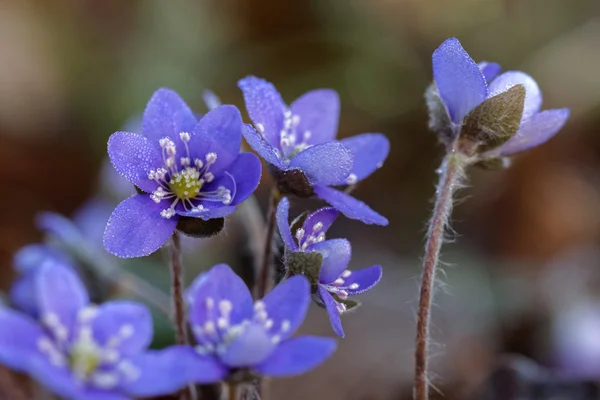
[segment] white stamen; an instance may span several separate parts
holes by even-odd
[[[117,350],[113,349],[107,349],[103,351],[102,356],[103,360],[109,363],[114,363],[118,361],[120,357],[120,353]]]
[[[197,158],[195,159],[194,160],[194,165],[199,169],[201,169],[204,165],[203,161]]]
[[[98,313],[98,310],[96,306],[87,306],[89,307],[85,307],[78,312],[78,320],[81,322],[87,322],[94,318]]]
[[[303,228],[299,228],[296,232],[295,236],[298,241],[300,241],[304,236],[305,232]]]
[[[289,119],[293,116],[292,115],[291,109],[290,111],[289,109],[284,112],[284,118]]]
[[[291,326],[291,322],[288,320],[283,320],[281,324],[281,331],[286,332],[290,330]]]
[[[207,297],[205,301],[206,302],[206,306],[210,311],[214,306],[214,299],[211,297]]]
[[[225,318],[221,317],[217,319],[217,324],[218,328],[222,330],[227,328],[229,325],[228,320]]]
[[[260,321],[266,321],[268,318],[268,313],[264,310],[260,310],[255,312],[255,317]]]
[[[166,148],[166,152],[169,157],[171,157],[175,156],[177,152],[176,150],[176,146],[171,142]]]
[[[232,310],[233,306],[231,301],[226,299],[222,299],[219,303],[219,309],[222,315],[224,316],[228,316]]]
[[[279,335],[275,335],[271,338],[271,342],[274,344],[278,344],[281,340],[281,337]]]
[[[354,283],[350,285],[349,288],[349,289],[354,290],[358,289],[359,288],[359,284],[358,283]]]
[[[254,311],[260,311],[265,309],[265,303],[261,300],[257,300],[254,304]]]
[[[263,134],[265,129],[263,124],[259,123],[255,124],[256,129],[258,133]]]
[[[191,162],[190,158],[186,157],[181,157],[180,160],[181,165],[185,167],[186,167],[190,166]]]
[[[209,320],[205,322],[204,327],[204,331],[208,334],[213,334],[215,331],[215,326],[213,322]]]
[[[118,385],[119,381],[119,376],[113,373],[103,372],[96,372],[90,377],[95,386],[104,389],[109,389],[113,388]]]
[[[357,181],[357,175],[353,173],[352,173],[346,178],[346,182],[349,184],[355,184]]]
[[[214,179],[214,174],[210,172],[206,172],[208,173],[205,173],[204,178],[206,181],[207,182],[211,183]]]
[[[132,381],[137,380],[140,376],[141,373],[139,369],[130,362],[126,360],[123,360],[117,364],[117,369],[124,375],[127,380]]]
[[[175,215],[176,213],[174,209],[172,208],[167,208],[169,209],[162,210],[160,213],[160,215],[164,218],[169,219]]]
[[[191,138],[191,137],[190,133],[186,132],[180,132],[180,139],[185,143],[189,142]]]
[[[333,285],[338,286],[340,286],[345,283],[344,279],[340,278],[336,279],[333,283]]]
[[[165,165],[169,168],[173,167],[175,164],[175,159],[171,157],[169,158],[167,158],[165,162]]]
[[[348,278],[351,274],[352,272],[350,270],[346,270],[342,273],[341,277],[344,278]]]
[[[292,126],[297,126],[300,122],[301,119],[299,115],[293,115],[291,119]]]
[[[265,322],[264,326],[265,330],[270,330],[274,323],[275,322],[271,319],[267,319]]]
[[[165,148],[171,143],[170,139],[166,137],[165,138],[161,138],[159,141],[160,147],[164,149]]]
[[[340,299],[345,299],[349,296],[348,295],[347,291],[343,290],[340,290],[337,294]]]
[[[212,164],[216,162],[217,158],[217,154],[213,152],[206,154],[205,158],[207,163]]]
[[[123,338],[127,338],[131,337],[134,333],[134,327],[130,324],[124,324],[119,330],[119,335]]]
[[[314,223],[312,230],[313,228],[313,232],[317,232],[321,230],[323,227],[323,223],[319,221],[315,225]]]
[[[306,141],[310,139],[312,135],[312,132],[307,130],[303,133],[303,137],[304,141]]]

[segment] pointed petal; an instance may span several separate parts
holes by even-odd
[[[127,356],[133,355],[146,349],[149,345],[152,339],[153,333],[153,328],[152,319],[149,310],[141,304],[126,300],[118,300],[105,303],[97,309],[97,314],[93,317],[92,328],[94,339],[100,346],[105,346],[114,339],[118,339],[118,345],[112,347],[121,354]]]
[[[45,260],[50,259],[56,260],[57,262],[68,263],[72,262],[71,258],[61,249],[44,244],[30,244],[32,245],[27,245],[19,249],[15,254],[13,258],[13,265],[16,270],[22,273],[36,270]]]
[[[41,212],[36,215],[36,224],[40,230],[44,231],[63,244],[70,247],[80,247],[85,240],[79,229],[72,220],[60,214],[52,212]]]
[[[0,331],[0,363],[5,365],[17,371],[23,371],[28,372],[29,365],[34,358],[45,358],[38,350],[38,342],[42,337],[46,336],[41,327],[31,318],[23,314],[7,308],[0,308],[0,326],[4,327]]]
[[[351,246],[349,241],[345,239],[332,239],[317,243],[309,247],[308,250],[320,252],[323,256],[323,264],[322,264],[319,276],[319,282],[325,284],[333,283],[339,277],[349,264],[351,256]]]
[[[220,355],[221,361],[231,368],[244,367],[248,367],[253,366],[262,362],[272,353],[276,346],[263,327],[255,324],[251,324],[235,339],[228,345],[224,353]]]
[[[271,356],[261,364],[254,369],[266,376],[278,377],[281,376],[290,376],[302,374],[318,366],[331,356],[337,347],[337,343],[334,339],[311,336],[304,336],[288,340],[278,346]]]
[[[268,316],[267,318],[273,321],[273,325],[268,331],[270,335],[278,335],[281,341],[289,338],[303,322],[310,303],[310,286],[308,281],[304,276],[296,275],[286,280],[279,284],[270,292],[264,298],[265,310]]]
[[[382,268],[378,264],[361,270],[352,271],[350,276],[344,279],[343,288],[347,291],[349,295],[357,295],[367,291],[377,284],[380,280],[382,276]],[[357,289],[352,289],[350,285],[358,285]]]
[[[232,176],[236,184],[236,193],[230,205],[238,205],[248,198],[257,188],[261,178],[262,170],[262,166],[258,157],[251,153],[241,153],[227,169],[227,173]]]
[[[282,170],[286,169],[279,157],[277,148],[268,143],[252,126],[246,124],[242,126],[242,133],[247,142],[250,147],[262,157],[265,161]]]
[[[335,139],[337,132],[340,113],[340,102],[339,97],[336,91],[329,89],[319,89],[307,92],[292,103],[290,107],[292,114],[300,117],[299,123],[296,128],[297,134],[301,136],[306,132],[310,132],[308,143],[313,145],[327,142]]]
[[[486,82],[489,83],[497,76],[501,69],[500,65],[496,63],[483,61],[477,64],[485,78]]]
[[[180,132],[191,132],[197,121],[193,113],[181,97],[175,91],[165,88],[161,88],[156,91],[148,103],[142,118],[142,125],[141,129],[142,133],[149,141],[154,146],[159,149],[159,140],[165,137],[169,137],[174,141],[178,140]]]
[[[318,288],[318,292],[324,304],[329,317],[332,328],[335,333],[343,339],[345,335],[341,322],[340,314],[337,307],[337,303],[330,293],[326,289],[319,285]]]
[[[375,224],[384,226],[388,225],[388,220],[384,217],[373,210],[369,206],[349,195],[338,190],[325,186],[319,185],[315,185],[313,189],[318,197],[326,201],[341,212],[348,218],[359,220],[367,224]]]
[[[229,306],[229,325],[238,325],[242,320],[251,318],[253,314],[253,305],[251,293],[241,278],[226,264],[217,264],[207,272],[200,275],[192,282],[186,293],[186,299],[189,305],[189,311],[188,318],[193,330],[197,331],[196,327],[203,327],[207,321],[211,321],[215,324],[222,313],[221,308]],[[203,342],[206,338],[202,335],[196,334],[197,341]]]
[[[342,143],[348,147],[352,152],[354,156],[354,165],[351,172],[354,176],[356,181],[360,181],[369,176],[377,169],[382,166],[389,153],[390,146],[389,141],[383,134],[375,133],[367,133],[358,135],[342,140]],[[338,183],[354,183],[345,180]]]
[[[451,38],[442,43],[434,52],[432,58],[434,79],[441,97],[448,110],[450,117],[454,123],[460,123],[465,115],[484,100],[487,95],[486,81],[480,69],[463,48],[457,39]]]
[[[335,184],[345,179],[350,173],[353,167],[353,155],[351,151],[339,141],[333,141],[316,145],[302,151],[293,157],[288,167],[301,169],[306,175],[311,183],[324,185]]]
[[[534,115],[528,120],[524,122],[517,133],[503,145],[496,149],[490,152],[490,154],[501,156],[507,156],[524,151],[541,144],[552,138],[564,125],[568,119],[570,114],[569,109],[555,109],[543,111]]]
[[[501,93],[505,92],[512,87],[518,84],[523,84],[525,87],[525,98],[522,119],[520,120],[525,121],[540,110],[542,103],[542,95],[538,85],[532,77],[520,71],[509,71],[500,75],[491,82],[489,86],[489,93],[488,98],[492,97]]]
[[[282,131],[284,112],[288,109],[274,85],[267,81],[253,76],[249,76],[238,81],[238,87],[242,90],[247,111],[255,126],[261,124],[264,128],[263,136],[272,147],[279,148],[280,131]]]
[[[124,383],[123,390],[132,397],[151,397],[171,394],[183,388],[190,383],[207,383],[216,382],[225,377],[228,371],[215,359],[211,357],[203,357],[195,353],[191,347],[183,346],[173,346],[159,351],[148,351],[137,355],[129,360],[140,372],[138,378]]]
[[[44,320],[48,320],[52,319],[56,321],[56,326],[60,326],[66,330],[65,337],[58,337],[63,334],[60,333],[58,328],[52,332],[57,334],[57,339],[64,340],[73,337],[79,311],[89,304],[89,299],[87,291],[81,280],[72,268],[66,266],[52,261],[47,261],[40,267],[40,271],[36,275],[36,292],[40,317]],[[52,324],[48,321],[48,325]]]
[[[310,214],[304,222],[303,227],[305,233],[300,242],[300,247],[309,237],[317,238],[319,234],[326,234],[326,233],[335,220],[339,213],[334,207],[324,207]]]
[[[131,258],[149,255],[159,249],[169,238],[175,229],[178,219],[175,215],[169,219],[161,217],[160,212],[168,207],[168,201],[163,201],[157,204],[147,195],[135,195],[120,203],[109,218],[104,235],[104,246],[108,252],[122,258]]]
[[[242,134],[241,133],[242,121],[240,112],[235,106],[229,105],[224,105],[213,110],[204,115],[193,129],[191,138],[188,144],[191,159],[197,158],[205,162],[206,155],[214,152],[217,156],[216,162],[210,166],[210,171],[217,176],[229,166],[237,157],[240,151]]]
[[[119,174],[133,184],[147,192],[153,192],[159,185],[153,180],[148,179],[149,170],[160,168],[164,164],[158,143],[153,143],[147,138],[141,135],[127,132],[116,132],[108,139],[108,154],[112,164]]]
[[[30,272],[20,277],[13,282],[10,292],[10,298],[11,302],[15,307],[33,317],[37,317],[38,314],[37,297],[35,292],[36,272]]]
[[[202,93],[202,97],[205,104],[208,110],[212,110],[222,105],[222,103],[219,97],[212,91],[207,89]]]
[[[284,243],[288,248],[294,250],[292,251],[298,250],[298,247],[292,236],[291,229],[289,222],[289,206],[290,208],[289,200],[284,196],[279,203],[277,208],[276,217],[277,225],[281,236]]]

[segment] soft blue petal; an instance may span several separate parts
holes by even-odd
[[[338,345],[334,339],[311,336],[304,336],[292,339],[280,344],[271,356],[261,364],[254,368],[263,375],[275,377],[299,375],[305,373],[321,364],[332,355]]]
[[[127,132],[116,132],[109,138],[108,145],[108,154],[114,167],[120,175],[136,186],[147,192],[153,192],[158,186],[157,182],[149,179],[148,175],[151,170],[163,167],[164,163],[159,145],[149,141],[149,139],[141,135]]]
[[[193,159],[197,158],[205,162],[207,153],[215,153],[217,156],[216,162],[210,166],[209,171],[218,176],[229,167],[232,162],[237,158],[240,151],[242,136],[241,130],[242,124],[242,119],[239,111],[235,106],[229,105],[224,105],[210,111],[202,117],[193,130],[191,138],[188,145],[190,151],[189,156]]]
[[[366,133],[348,138],[342,140],[342,143],[351,150],[354,156],[354,165],[351,172],[354,175],[351,180],[344,180],[339,183],[351,183],[360,181],[369,176],[377,169],[382,166],[389,153],[390,147],[389,140],[383,134],[375,133]]]
[[[206,221],[210,219],[226,217],[236,211],[237,207],[235,206],[220,206],[211,203],[202,205],[206,208],[202,211],[182,210],[177,209],[176,211],[178,215],[196,218],[200,218]]]
[[[483,61],[483,62],[478,63],[478,67],[479,67],[486,80],[487,83],[491,82],[498,74],[501,70],[501,66],[500,65],[496,63]]]
[[[291,230],[289,222],[289,206],[290,208],[289,200],[284,196],[279,203],[277,208],[276,217],[277,225],[281,236],[286,246],[293,251],[298,250],[298,247],[292,236]]]
[[[331,283],[337,279],[347,267],[350,261],[351,255],[351,246],[349,241],[345,239],[332,239],[317,243],[307,248],[310,250],[320,252],[323,256],[323,262],[319,276],[319,282],[325,284]]]
[[[384,217],[373,210],[366,204],[343,192],[326,186],[319,185],[315,185],[313,189],[316,195],[320,198],[326,201],[341,212],[348,218],[359,220],[367,224],[375,224],[384,226],[388,225],[388,220]]]
[[[139,378],[132,381],[126,381],[123,385],[123,391],[134,397],[150,397],[171,394],[183,388],[188,384],[194,382],[199,384],[204,383],[216,382],[224,378],[228,371],[216,359],[209,357],[203,357],[195,353],[191,347],[183,346],[173,346],[159,351],[150,351],[139,354],[129,360],[140,372]]]
[[[326,234],[326,233],[335,220],[339,213],[334,207],[323,207],[310,214],[303,223],[304,234],[300,242],[301,245],[305,243],[310,237],[315,239],[321,234]]]
[[[155,252],[167,241],[174,231],[178,220],[177,215],[169,219],[161,217],[160,212],[169,206],[169,201],[163,201],[157,204],[147,195],[135,195],[120,203],[109,218],[104,235],[104,246],[108,252],[122,258],[129,258],[145,256]]]
[[[542,101],[542,95],[538,85],[532,77],[520,71],[509,71],[500,75],[491,82],[489,86],[489,93],[488,97],[492,97],[506,91],[512,87],[518,84],[524,85],[526,91],[523,110],[522,121],[525,121],[541,109]]]
[[[280,169],[285,169],[285,167],[278,156],[276,148],[267,142],[252,126],[246,124],[242,126],[242,133],[249,146],[263,158],[267,162]]]
[[[293,157],[289,165],[290,168],[296,168],[300,169],[304,172],[311,183],[327,185],[338,183],[348,177],[353,167],[353,155],[351,151],[339,141],[332,141],[325,143],[316,145],[302,151]]]
[[[37,317],[38,314],[37,297],[35,292],[36,272],[30,272],[16,279],[12,284],[10,291],[10,299],[12,304],[17,308],[23,311],[33,317]]]
[[[33,357],[30,361],[27,373],[30,376],[49,391],[63,398],[72,399],[83,400],[81,393],[81,387],[74,378],[72,372],[67,367],[58,367],[50,363],[48,359],[44,357]]]
[[[47,261],[41,266],[40,270],[36,275],[36,291],[38,302],[39,314],[43,321],[56,318],[62,327],[66,328],[66,332],[69,338],[73,337],[79,311],[89,304],[89,299],[87,291],[83,283],[72,268],[63,265],[52,261]],[[50,329],[54,334],[58,331]]]
[[[251,153],[241,153],[227,169],[227,173],[235,180],[236,186],[236,193],[230,205],[238,205],[248,198],[257,188],[261,178],[262,170],[262,165],[259,158],[255,155]]]
[[[534,115],[528,120],[524,122],[516,134],[504,144],[498,148],[485,155],[507,156],[524,151],[541,144],[552,138],[564,125],[568,120],[570,113],[569,109],[554,109],[543,111]]]
[[[222,309],[226,303],[232,307],[228,314],[229,325],[236,325],[247,319],[251,318],[253,314],[253,306],[251,293],[241,278],[226,264],[217,264],[207,272],[200,275],[193,281],[186,293],[189,309],[188,318],[193,330],[197,333],[195,327],[203,327],[207,321],[212,321],[215,325],[218,318],[223,316]],[[195,334],[199,343],[209,340],[202,334]]]
[[[92,330],[95,340],[99,345],[104,346],[108,344],[113,339],[118,339],[118,346],[114,347],[121,354],[127,356],[133,355],[146,349],[152,340],[153,332],[153,325],[151,316],[149,310],[142,304],[126,300],[117,300],[102,304],[97,310],[92,322]]]
[[[347,291],[349,295],[357,295],[367,291],[377,284],[380,280],[382,276],[382,268],[378,264],[361,270],[352,271],[350,277],[344,278],[344,282],[339,288]],[[355,284],[359,286],[355,290],[350,287]]]
[[[280,136],[280,132],[283,127],[284,112],[288,109],[274,85],[267,81],[253,76],[249,76],[238,81],[238,87],[242,90],[247,111],[255,126],[261,124],[264,128],[263,136],[270,145],[275,148],[279,148]]]
[[[343,328],[341,322],[340,314],[338,310],[337,305],[338,304],[332,296],[326,289],[319,285],[318,292],[324,304],[329,317],[332,328],[335,333],[339,336],[343,338],[345,336]]]
[[[77,226],[68,218],[60,214],[52,212],[41,212],[36,215],[36,224],[40,230],[45,231],[63,244],[72,247],[81,246],[84,240],[83,236]]]
[[[340,113],[340,102],[339,97],[336,91],[329,89],[318,89],[306,93],[293,102],[290,107],[292,114],[300,117],[299,123],[296,128],[296,132],[301,138],[307,130],[311,134],[306,143],[313,144],[318,144],[327,142],[335,139],[337,132]]]
[[[276,345],[262,326],[251,324],[245,328],[243,332],[227,346],[226,350],[220,356],[221,361],[228,366],[232,368],[245,367],[253,366],[262,362],[271,355]]]
[[[148,103],[142,118],[142,133],[156,149],[160,149],[159,140],[165,137],[169,137],[174,141],[179,138],[180,132],[191,132],[197,121],[195,116],[180,96],[171,89],[161,88],[156,91]]]
[[[61,249],[44,244],[31,244],[23,247],[16,252],[13,258],[13,264],[16,270],[23,273],[35,270],[45,261],[48,259],[52,259],[64,263],[71,263],[72,261],[68,254],[67,254]]]
[[[267,314],[267,319],[272,321],[272,326],[268,330],[269,336],[277,335],[281,340],[285,340],[293,334],[303,322],[310,303],[310,285],[307,279],[302,276],[298,275],[290,278],[277,285],[275,288],[264,297],[265,310]]]
[[[102,247],[104,229],[109,218],[114,208],[114,203],[109,202],[99,197],[94,197],[79,207],[73,216],[73,221],[86,241],[92,246],[97,249]]]
[[[456,38],[451,38],[442,43],[434,52],[432,57],[433,65],[433,76],[439,93],[448,110],[450,118],[454,123],[459,124],[467,113],[487,98],[487,87],[485,78],[478,66],[466,52]]]
[[[204,102],[206,106],[209,111],[215,109],[220,106],[222,105],[222,103],[218,96],[212,91],[210,90],[207,90],[203,91],[202,96]]]
[[[44,357],[38,350],[38,340],[46,336],[41,327],[31,318],[23,314],[8,308],[0,308],[0,343],[0,363],[9,367],[17,371],[28,371],[31,360]]]

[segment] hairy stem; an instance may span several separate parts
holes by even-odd
[[[247,249],[251,255],[252,263],[249,275],[251,277],[249,286],[254,286],[260,277],[263,254],[263,237],[266,227],[260,207],[255,197],[251,196],[243,202],[236,213],[239,223],[245,232],[245,238],[247,241]]]
[[[236,383],[229,383],[228,388],[228,399],[231,400],[238,400],[237,385]]]
[[[459,186],[463,174],[464,162],[460,155],[450,152],[445,158],[439,170],[440,177],[436,192],[436,199],[428,229],[424,255],[422,277],[418,310],[415,357],[415,379],[414,396],[415,400],[428,400],[428,358],[429,330],[436,275],[436,270],[447,224],[452,211],[453,195]]]
[[[269,199],[269,207],[267,217],[265,241],[261,264],[254,290],[254,295],[255,299],[261,299],[269,291],[272,285],[272,279],[273,273],[271,263],[272,263],[273,237],[275,229],[276,211],[280,196],[276,189],[273,189]]]

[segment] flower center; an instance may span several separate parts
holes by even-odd
[[[201,191],[207,183],[211,183],[215,178],[214,174],[209,171],[212,165],[216,162],[218,157],[216,153],[212,152],[207,153],[203,159],[197,158],[191,160],[188,144],[192,136],[186,132],[181,132],[179,136],[185,151],[185,156],[178,157],[178,150],[175,143],[168,137],[162,138],[159,142],[162,149],[164,167],[149,171],[148,178],[156,182],[160,186],[149,196],[157,203],[166,200],[170,201],[170,206],[161,211],[160,215],[168,219],[176,215],[175,207],[179,204],[184,211],[201,212],[205,210],[203,202],[220,202],[226,205],[230,204],[236,193],[221,184],[214,190]],[[230,175],[226,171],[224,175],[231,180],[234,189],[235,183]]]
[[[279,137],[280,142],[279,146],[281,150],[275,149],[277,155],[286,165],[290,163],[291,159],[300,152],[312,146],[308,141],[311,136],[311,132],[307,130],[303,132],[298,132],[297,128],[300,122],[300,116],[292,114],[291,110],[284,111],[283,128],[280,132]],[[264,126],[259,122],[256,126],[257,131],[262,135],[264,132]]]
[[[74,372],[79,376],[83,378],[89,377],[96,369],[99,365],[102,359],[101,350],[92,340],[79,340],[71,346],[70,357],[70,364]]]

